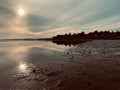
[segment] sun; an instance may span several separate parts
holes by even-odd
[[[22,8],[18,10],[18,14],[21,16],[25,16],[25,10]]]

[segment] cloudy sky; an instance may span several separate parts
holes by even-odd
[[[57,34],[62,34],[71,32],[72,33],[76,32],[77,33],[83,31],[87,33],[91,31],[97,30],[101,31],[106,30],[112,30],[114,31],[120,28],[120,0],[0,0],[0,38],[17,38],[30,37],[34,38],[39,37],[49,37],[53,36]]]

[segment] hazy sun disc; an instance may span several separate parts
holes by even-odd
[[[25,13],[24,9],[20,8],[22,9],[19,9],[18,13],[20,16],[24,16],[25,14]]]

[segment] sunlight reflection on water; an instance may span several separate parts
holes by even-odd
[[[28,72],[27,67],[28,67],[27,64],[23,63],[20,63],[18,67],[20,72],[28,73],[26,72]]]

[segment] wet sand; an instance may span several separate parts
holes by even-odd
[[[52,66],[51,67],[47,66],[43,68],[37,67],[30,67],[31,71],[31,74],[23,76],[21,75],[13,78],[16,79],[18,81],[23,81],[21,82],[27,81],[28,83],[30,82],[34,82],[35,85],[34,86],[26,87],[28,90],[28,88],[31,89],[31,88],[35,90],[119,90],[120,88],[120,64],[119,60],[114,60],[114,62],[105,60],[103,59],[98,59],[94,60],[90,59],[92,60],[90,61],[85,60],[81,62],[71,61],[66,64],[65,62]],[[103,63],[104,61],[104,65]]]
[[[14,90],[18,90],[16,89],[23,90],[120,90],[120,42],[119,40],[113,41],[102,41],[97,41],[87,42],[77,46],[71,47],[64,49],[61,51],[57,49],[55,50],[45,50],[41,51],[40,47],[36,49],[36,46],[32,47],[32,51],[29,51],[29,55],[28,53],[24,56],[26,63],[22,63],[20,67],[24,69],[23,72],[19,72],[19,74],[15,69],[14,73],[8,69],[8,71],[6,71],[6,74],[1,72],[0,73],[3,74],[0,78],[4,78],[4,80],[2,79],[4,81],[0,81],[0,86],[1,90],[10,90],[8,89]],[[19,53],[19,58],[21,59],[22,54]],[[16,56],[16,53],[12,54]],[[25,66],[26,64],[27,62],[27,66]],[[25,47],[28,46],[27,44]],[[8,79],[8,81],[6,80],[5,79]],[[56,48],[58,47],[53,47]]]

